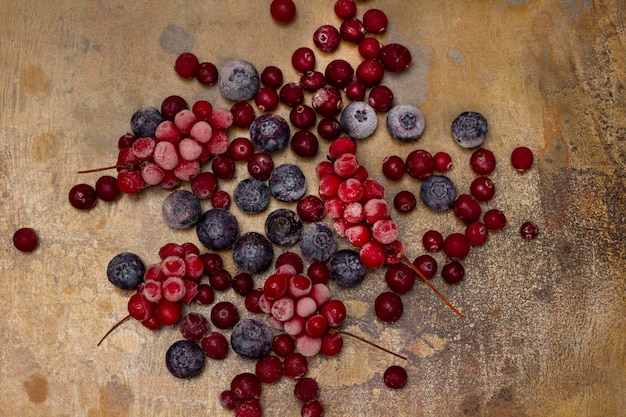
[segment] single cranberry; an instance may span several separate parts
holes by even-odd
[[[347,98],[352,101],[361,101],[365,98],[366,89],[365,85],[359,80],[354,80],[347,85],[344,90]]]
[[[259,289],[254,289],[247,294],[246,294],[244,303],[246,310],[250,312],[255,314],[259,314],[263,312],[260,306],[260,299],[263,294],[263,291]]]
[[[408,380],[408,376],[405,369],[397,365],[392,365],[386,369],[383,375],[383,381],[389,388],[394,389],[400,389],[407,385]]]
[[[383,292],[376,297],[374,307],[376,316],[383,322],[395,322],[403,315],[403,303],[401,298],[395,292]]]
[[[297,203],[297,212],[300,218],[305,221],[314,222],[321,220],[325,216],[325,211],[324,202],[318,197],[314,195],[306,195],[299,199]]]
[[[78,209],[85,210],[90,209],[94,207],[97,201],[97,194],[95,189],[91,185],[85,184],[77,184],[71,188],[68,196],[70,204],[74,207]]]
[[[444,238],[443,249],[444,253],[450,258],[459,260],[466,257],[470,250],[470,243],[468,239],[464,234],[458,233],[453,233]]]
[[[209,305],[213,303],[215,295],[214,294],[214,290],[207,284],[201,284],[197,286],[198,293],[196,296],[195,300],[198,304],[205,305]]]
[[[326,80],[324,74],[319,71],[308,71],[300,77],[299,84],[304,90],[313,92],[321,88],[326,84]]]
[[[475,221],[468,224],[465,229],[465,235],[469,241],[472,246],[479,246],[483,244],[487,241],[488,237],[488,229],[485,224],[479,221]]]
[[[15,248],[23,252],[31,252],[37,247],[38,243],[38,238],[36,233],[34,229],[30,228],[21,228],[14,232],[13,239],[13,243]]]
[[[393,43],[382,46],[379,57],[385,69],[392,72],[401,72],[410,66],[412,59],[410,51],[404,45]]]
[[[248,159],[254,152],[254,146],[251,141],[247,138],[243,137],[239,137],[232,140],[228,147],[228,155],[235,161],[243,161]]]
[[[260,76],[261,82],[266,86],[274,88],[278,88],[282,85],[283,81],[283,73],[278,67],[274,66],[265,67]]]
[[[468,224],[479,219],[481,214],[481,207],[479,202],[476,198],[469,194],[460,194],[456,199],[453,204],[453,211],[456,217],[461,221],[466,224]]]
[[[314,32],[313,37],[313,41],[317,48],[324,52],[331,52],[335,50],[339,45],[341,39],[340,34],[338,29],[331,25],[326,24],[321,26]]]
[[[335,160],[344,154],[351,154],[345,158],[345,162],[348,162],[354,166],[353,172],[359,166],[358,161],[355,155],[356,151],[356,142],[351,138],[347,136],[341,136],[332,142],[329,147],[329,154],[332,160]]]
[[[334,11],[337,16],[341,19],[347,19],[351,18],[355,16],[357,11],[357,6],[354,0],[336,0],[334,7]]]
[[[231,275],[227,270],[223,269],[219,269],[209,275],[209,283],[214,290],[219,291],[223,291],[231,288],[231,279],[232,279]]]
[[[118,187],[116,178],[108,175],[104,175],[99,178],[96,182],[95,190],[98,197],[99,198],[104,201],[113,201],[120,195],[120,191]]]
[[[296,352],[292,352],[285,357],[283,362],[285,374],[287,376],[294,379],[299,379],[305,375],[308,371],[308,362],[306,357],[301,354]]]
[[[209,330],[210,325],[209,322],[205,316],[196,312],[188,312],[182,318],[179,327],[182,336],[187,339],[193,341],[200,341]]]
[[[188,109],[188,105],[186,101],[181,97],[177,95],[172,95],[164,99],[161,104],[161,114],[165,119],[173,121],[176,114],[184,109]]]
[[[296,13],[296,7],[295,3],[291,0],[272,0],[272,2],[270,5],[270,14],[274,20],[280,23],[288,23],[294,20]]]
[[[184,78],[191,78],[195,77],[198,71],[199,67],[199,60],[194,54],[189,52],[186,52],[181,54],[176,58],[174,68],[178,75]]]
[[[304,92],[302,87],[297,83],[287,83],[280,88],[279,94],[279,98],[282,103],[290,107],[294,107],[303,103],[304,101]]]
[[[130,148],[137,138],[131,133],[127,133],[123,135],[118,139],[118,149]]]
[[[312,108],[324,117],[328,117],[337,113],[342,108],[342,99],[340,91],[333,87],[322,87],[314,92],[312,96]]]
[[[315,124],[317,116],[315,110],[311,107],[305,104],[301,104],[291,109],[289,116],[290,121],[296,128],[305,130],[311,128]]]
[[[316,381],[312,378],[308,377],[304,377],[297,381],[294,387],[294,395],[298,401],[302,404],[306,404],[311,402],[317,400],[319,396],[319,387]]]
[[[230,302],[226,301],[222,301],[214,305],[211,311],[211,321],[214,325],[220,329],[229,329],[235,326],[235,325],[239,320],[239,314],[235,305]]]
[[[436,274],[437,270],[437,263],[435,259],[431,256],[427,254],[423,254],[414,259],[413,263],[416,267],[422,274],[425,278],[430,279]]]
[[[254,98],[255,103],[260,111],[265,112],[272,111],[278,106],[279,102],[279,94],[274,88],[265,86],[259,89],[255,95]]]
[[[252,155],[248,160],[247,165],[247,169],[249,173],[252,177],[262,181],[268,180],[271,174],[274,169],[274,163],[272,158],[269,154],[261,152],[257,152]]]
[[[535,223],[530,221],[526,221],[521,225],[520,229],[520,233],[523,238],[527,240],[531,240],[533,239],[538,235],[539,231],[538,227]]]
[[[384,75],[384,69],[380,61],[374,58],[367,58],[362,61],[357,67],[355,73],[357,80],[361,81],[366,87],[370,87],[376,85],[380,83]]]
[[[300,130],[293,134],[291,139],[290,146],[291,150],[297,155],[304,158],[311,158],[317,155],[319,145],[317,137],[309,131],[305,130]]]
[[[387,178],[391,180],[400,180],[403,176],[406,168],[404,160],[399,156],[395,155],[391,155],[386,157],[383,159],[382,168],[383,175]]]
[[[354,70],[352,66],[348,61],[341,59],[336,59],[330,62],[329,62],[325,69],[325,77],[328,83],[332,86],[336,88],[341,89],[345,88],[352,80],[354,74]]]
[[[453,284],[457,283],[462,280],[465,274],[465,270],[463,266],[459,261],[455,260],[451,260],[444,265],[442,269],[441,275],[444,280],[449,284]]]
[[[200,342],[203,353],[208,357],[212,359],[219,360],[225,359],[228,355],[228,347],[229,349],[228,341],[225,336],[221,333],[216,331],[209,331],[201,340]],[[232,395],[232,391],[227,391],[231,392]]]
[[[236,127],[243,128],[249,128],[252,123],[256,117],[255,111],[252,105],[245,101],[241,101],[243,102],[238,102],[233,105],[230,110],[233,118],[232,124]]]
[[[272,349],[278,356],[285,357],[290,354],[294,352],[295,346],[295,342],[293,338],[289,335],[285,333],[282,333],[274,336],[272,343]]]
[[[409,153],[406,158],[405,163],[407,173],[412,177],[420,180],[424,180],[432,175],[434,168],[434,162],[432,156],[427,150],[418,149]]]
[[[366,32],[365,26],[361,20],[355,17],[350,18],[346,19],[341,23],[339,31],[342,39],[348,42],[357,43],[365,36]]]
[[[324,118],[318,122],[317,128],[317,132],[321,138],[332,141],[338,138],[342,132],[341,123],[334,117],[330,116]]]
[[[213,208],[221,208],[226,209],[229,207],[231,200],[230,194],[224,190],[217,190],[210,198],[210,203]]]
[[[382,10],[378,9],[368,9],[363,15],[363,23],[367,32],[374,34],[378,34],[383,33],[387,29],[388,23],[388,19],[386,15]]]
[[[235,162],[230,156],[226,155],[219,155],[213,159],[212,164],[212,170],[215,175],[220,179],[224,179],[226,180],[234,178],[235,172]]]
[[[433,157],[435,169],[440,172],[443,173],[447,172],[452,166],[452,158],[448,153],[440,151],[440,152],[435,153]]]
[[[283,253],[278,256],[275,262],[275,268],[278,268],[283,265],[288,265],[292,266],[295,270],[297,274],[302,273],[304,269],[304,265],[301,256],[294,252],[288,251]]]
[[[514,168],[520,172],[524,172],[529,169],[532,165],[534,160],[534,156],[532,151],[529,148],[521,146],[514,149],[511,154],[511,163]]]
[[[196,75],[196,79],[203,85],[213,85],[217,82],[218,78],[218,72],[217,68],[213,63],[207,62],[199,63],[199,67]]]
[[[284,374],[282,360],[278,357],[274,355],[268,355],[263,358],[257,361],[255,368],[255,373],[261,382],[271,384],[278,382]]]
[[[495,155],[489,150],[482,148],[480,148],[473,151],[470,157],[470,166],[474,172],[480,175],[488,175],[495,169],[496,163]]]
[[[414,194],[407,190],[403,190],[399,192],[394,196],[394,206],[399,212],[404,213],[408,213],[412,212],[415,208],[417,204],[417,200]]]
[[[368,102],[372,108],[379,112],[385,112],[389,110],[393,106],[394,102],[394,96],[392,91],[389,87],[382,85],[377,85],[370,89],[368,96]]]
[[[197,198],[202,199],[209,199],[217,191],[218,185],[218,178],[211,172],[202,172],[192,179],[190,183],[192,192]]]
[[[442,235],[439,231],[433,230],[429,230],[425,232],[422,238],[422,242],[425,249],[430,252],[437,252],[443,248],[444,239]]]
[[[234,410],[237,403],[238,402],[231,390],[225,390],[221,392],[219,397],[221,406],[228,410]]]
[[[335,356],[340,353],[343,347],[343,338],[341,334],[331,334],[327,333],[322,336],[322,342],[320,350],[321,353],[326,356],[329,357]],[[311,414],[311,417],[316,416],[322,416],[323,413],[319,414]],[[314,401],[308,405],[319,403]],[[302,415],[308,415],[307,413]]]
[[[230,385],[230,389],[239,401],[257,400],[260,398],[262,391],[262,387],[261,382],[255,374],[249,372],[245,372],[235,376],[232,380]]]
[[[231,285],[234,291],[241,296],[245,296],[253,290],[254,282],[252,275],[248,273],[244,272],[239,272],[233,277],[231,281]]]
[[[300,47],[295,50],[292,55],[291,60],[293,68],[297,71],[303,74],[308,72],[314,70],[316,62],[316,57],[314,52],[311,48],[305,47]]]
[[[403,263],[397,263],[389,266],[385,274],[385,280],[388,287],[393,291],[401,294],[408,293],[413,287],[415,283],[416,275],[414,271],[407,265]]]
[[[474,179],[470,185],[470,194],[480,201],[488,201],[492,199],[495,193],[495,187],[492,181],[487,177],[482,176]]]
[[[366,59],[371,58],[377,58],[379,55],[382,46],[379,40],[373,37],[364,37],[358,45],[358,51],[361,56]]]
[[[500,210],[496,209],[490,209],[485,213],[483,217],[483,221],[489,230],[499,230],[503,228],[506,224],[506,217],[504,213]]]
[[[205,100],[199,100],[194,103],[192,107],[192,111],[199,121],[203,121],[208,122],[212,116],[213,107],[211,103]],[[173,118],[170,120],[174,120]]]
[[[313,285],[320,283],[325,284],[327,283],[330,277],[330,269],[326,263],[317,261],[319,262],[312,262],[307,269],[307,275],[311,280]]]

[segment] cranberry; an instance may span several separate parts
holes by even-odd
[[[95,189],[91,185],[85,184],[77,184],[71,188],[68,196],[70,204],[74,207],[78,209],[85,210],[90,209],[96,205],[97,199],[97,194]]]
[[[465,235],[469,241],[472,246],[478,246],[483,244],[487,241],[488,237],[488,229],[485,224],[479,221],[475,221],[468,224],[465,229]]]
[[[272,0],[272,2],[270,5],[270,13],[273,19],[280,23],[287,23],[292,22],[296,15],[296,7],[295,3],[291,0]]]
[[[361,81],[366,87],[374,86],[380,83],[384,75],[384,69],[380,61],[374,58],[365,59],[357,66],[355,75],[356,75],[357,80]]]
[[[399,389],[403,388],[406,384],[408,380],[407,373],[405,369],[397,365],[393,365],[386,369],[383,375],[383,379],[385,384],[390,388],[395,389]]]
[[[299,129],[303,129],[305,130],[310,128],[315,125],[316,119],[316,115],[315,110],[311,107],[304,104],[300,104],[292,109],[290,112],[289,118],[292,124]]]
[[[538,226],[534,223],[529,221],[525,221],[521,226],[520,229],[520,233],[523,238],[527,240],[529,240],[533,239],[538,235],[539,231]]]
[[[235,325],[239,320],[239,314],[235,305],[230,302],[226,301],[222,301],[214,305],[211,311],[211,321],[214,325],[220,329],[229,329],[235,326]]]
[[[322,87],[326,84],[326,80],[324,74],[319,71],[308,71],[300,77],[299,83],[302,88],[307,91],[315,91]]]
[[[232,279],[231,275],[226,269],[220,269],[210,274],[209,279],[209,283],[212,288],[217,291],[223,291],[229,289],[231,286],[231,279]]]
[[[321,26],[314,32],[313,37],[313,41],[317,48],[324,52],[331,52],[335,50],[339,45],[341,39],[340,34],[338,29],[331,25],[326,24]]]
[[[333,140],[337,139],[342,132],[341,123],[334,117],[330,116],[324,118],[318,122],[317,131],[320,137],[327,140]]]
[[[343,338],[341,334],[331,334],[327,333],[322,336],[322,344],[320,350],[323,355],[330,357],[337,355],[341,351],[343,347]],[[316,404],[314,402],[309,404]]]
[[[259,314],[263,312],[260,306],[260,299],[263,295],[263,291],[259,289],[255,289],[246,294],[244,303],[246,310],[252,313]]]
[[[371,58],[377,58],[379,55],[382,46],[379,40],[373,37],[365,37],[358,45],[358,51],[361,56],[366,59]]]
[[[506,219],[505,214],[501,211],[497,209],[490,209],[485,213],[483,217],[483,221],[486,226],[489,230],[499,230],[503,228],[506,224]]]
[[[297,212],[301,219],[305,221],[315,222],[321,220],[325,214],[325,210],[323,201],[319,197],[312,195],[307,195],[298,200],[297,207]]]
[[[354,73],[354,69],[348,61],[341,59],[336,59],[330,62],[329,62],[325,69],[325,77],[328,83],[332,86],[336,88],[342,89],[346,87],[352,80]]]
[[[455,260],[451,260],[444,265],[442,269],[441,275],[444,280],[449,284],[453,284],[457,283],[463,279],[465,272],[463,265],[459,261]]]
[[[388,19],[386,15],[382,10],[378,9],[368,9],[363,15],[363,23],[366,30],[370,33],[375,34],[379,34],[384,32],[387,28],[388,23]]]
[[[166,299],[162,299],[156,306],[154,313],[159,323],[164,326],[171,325],[179,321],[182,311],[182,307],[181,303],[177,302],[170,301]]]
[[[295,346],[295,342],[293,338],[289,335],[285,333],[282,333],[274,336],[272,343],[272,349],[278,356],[285,357],[290,354],[294,352]]]
[[[382,46],[379,57],[385,69],[392,72],[399,72],[403,71],[410,66],[412,59],[410,51],[404,45],[393,43]]]
[[[355,16],[357,11],[357,6],[354,0],[336,0],[334,7],[334,11],[337,16],[341,19],[347,19],[351,18]]]
[[[229,145],[227,153],[234,161],[243,161],[248,159],[254,152],[254,146],[248,138],[242,137],[234,138]]]
[[[342,39],[348,42],[357,43],[365,36],[366,30],[364,25],[361,20],[355,17],[350,17],[352,18],[345,19],[340,26],[340,34]]]
[[[532,166],[534,159],[533,152],[529,148],[521,146],[514,149],[511,154],[511,163],[514,168],[520,172],[524,172]]]
[[[304,267],[303,262],[301,256],[294,252],[288,251],[283,253],[278,256],[275,262],[275,267],[278,268],[283,265],[288,265],[292,266],[295,270],[297,274],[303,273]]]
[[[322,87],[314,92],[312,96],[312,107],[321,115],[325,117],[331,116],[337,113],[342,106],[342,102],[341,93],[336,88],[330,87]]]
[[[21,228],[14,232],[13,239],[14,247],[23,252],[31,252],[37,247],[38,243],[38,238],[36,232],[31,228]]]
[[[194,341],[200,341],[205,335],[209,330],[209,323],[207,319],[201,314],[194,312],[189,312],[182,317],[180,324],[180,331],[184,338]]]
[[[382,322],[395,322],[402,316],[403,310],[403,305],[402,300],[395,292],[383,292],[376,297],[374,306],[376,315]]]
[[[210,119],[212,114],[213,108],[212,104],[210,102],[203,100],[197,100],[192,107],[192,111],[199,121],[203,121],[208,122]],[[174,121],[174,118],[170,119]]]
[[[255,373],[261,382],[271,384],[278,382],[282,377],[284,373],[283,368],[283,364],[281,360],[277,356],[273,355],[267,355],[267,356],[257,361],[255,368]]]
[[[282,85],[283,81],[283,73],[278,67],[274,66],[265,67],[260,76],[261,82],[266,86],[274,88],[278,88]]]
[[[272,158],[269,154],[261,152],[257,152],[252,155],[248,160],[247,165],[247,169],[249,173],[252,177],[262,181],[268,180],[271,174],[274,169],[274,163]]]
[[[291,60],[293,68],[297,71],[303,74],[308,72],[314,70],[316,59],[314,51],[310,48],[306,47],[300,47],[295,50],[292,55]]]
[[[407,265],[403,263],[399,263],[389,266],[385,274],[385,279],[386,283],[391,290],[401,294],[408,293],[413,287],[415,282],[416,276],[415,272]]]
[[[382,85],[372,87],[368,95],[368,102],[376,111],[381,112],[385,112],[389,110],[393,106],[394,102],[394,96],[392,91],[389,87]]]
[[[443,248],[444,239],[441,233],[435,230],[429,230],[425,232],[422,238],[422,242],[425,249],[430,252],[437,252]]]
[[[260,88],[255,95],[254,98],[255,103],[260,111],[265,112],[274,110],[278,106],[279,102],[279,95],[274,88],[265,86]]]
[[[495,193],[495,187],[492,181],[487,177],[482,176],[474,179],[470,186],[470,194],[480,201],[488,201],[492,199]]]
[[[420,180],[424,180],[432,175],[434,168],[434,162],[432,156],[427,150],[417,149],[407,155],[405,162],[407,173],[412,177]]]
[[[230,385],[230,389],[239,401],[256,400],[260,398],[262,390],[261,380],[254,374],[249,372],[245,372],[235,376],[232,380]]]
[[[120,191],[118,187],[116,178],[111,176],[106,175],[100,177],[96,182],[95,190],[98,197],[99,198],[104,201],[112,201],[116,199],[119,195]]]
[[[304,101],[304,92],[301,86],[297,83],[287,83],[280,88],[279,94],[279,98],[282,103],[290,107],[294,107],[303,103]]]
[[[366,86],[360,81],[356,80],[349,83],[345,88],[345,93],[347,98],[352,101],[361,101],[365,98]]]
[[[476,198],[469,194],[460,194],[456,199],[453,204],[453,211],[456,217],[461,221],[466,224],[468,224],[479,219],[481,214],[481,207],[479,202]]]
[[[319,388],[317,382],[313,379],[309,377],[305,377],[298,380],[294,388],[294,395],[298,401],[302,404],[306,404],[311,402],[317,400],[319,395]]]
[[[225,359],[228,355],[228,342],[226,338],[222,333],[215,331],[209,331],[200,341],[201,347],[204,354],[209,358],[217,360],[221,360]]]
[[[196,296],[195,301],[199,304],[205,305],[209,305],[213,303],[214,299],[214,292],[212,288],[207,284],[201,284],[197,286],[198,293]]]
[[[307,275],[311,280],[314,285],[319,283],[326,284],[330,277],[330,270],[327,264],[323,262],[312,262],[307,269]]]
[[[435,169],[440,172],[443,173],[447,172],[452,166],[452,158],[448,153],[444,152],[438,152],[433,155]]]
[[[407,190],[402,190],[395,195],[393,202],[395,209],[402,213],[408,213],[412,212],[415,208],[417,204],[417,200],[414,194]]]
[[[496,163],[495,155],[490,151],[486,149],[480,148],[473,151],[470,157],[470,166],[474,172],[480,175],[488,175],[495,169]]]
[[[305,130],[300,130],[293,134],[291,139],[290,146],[291,150],[297,155],[304,158],[311,158],[317,155],[319,145],[317,137],[309,131]]]
[[[253,278],[249,273],[243,272],[238,272],[232,279],[230,283],[234,291],[241,296],[245,296],[253,290],[254,283]]]
[[[130,148],[134,142],[137,138],[131,133],[127,133],[123,135],[118,139],[118,147],[119,149]],[[180,99],[184,102],[182,98]],[[173,120],[173,115],[172,118]]]
[[[230,156],[226,155],[219,155],[213,159],[212,164],[212,171],[219,179],[223,179],[228,180],[234,178],[235,172],[235,162]]]
[[[402,178],[406,168],[404,160],[400,156],[394,155],[384,157],[383,161],[382,168],[383,175],[387,178],[391,180],[398,180]]]
[[[174,67],[175,70],[178,75],[184,78],[191,78],[195,77],[198,71],[199,67],[199,60],[194,54],[189,52],[186,52],[179,55],[176,59]]]
[[[206,85],[212,85],[216,83],[218,79],[218,72],[217,67],[212,63],[208,62],[200,63],[198,70],[196,74],[196,78],[201,84]]]
[[[230,110],[233,118],[232,124],[237,127],[244,128],[249,128],[252,123],[256,117],[255,111],[251,104],[245,101],[234,103]]]
[[[453,233],[444,238],[443,249],[444,252],[449,258],[458,260],[466,257],[470,250],[470,243],[468,239],[464,234],[458,233]]]
[[[176,114],[184,109],[188,109],[188,105],[186,101],[181,97],[177,95],[172,95],[164,99],[161,104],[161,114],[165,119],[173,121]]]
[[[210,203],[213,208],[221,208],[226,209],[229,207],[231,200],[230,194],[224,190],[217,190],[210,198]]]
[[[333,141],[329,147],[329,154],[331,159],[335,160],[344,154],[349,154],[344,161],[349,162],[353,167],[351,175],[352,175],[359,165],[358,161],[355,156],[356,148],[356,142],[351,138],[347,136],[341,136],[341,137]]]
[[[294,379],[299,379],[305,375],[308,371],[308,362],[305,356],[297,352],[293,352],[286,356],[283,362],[285,374],[287,376]]]

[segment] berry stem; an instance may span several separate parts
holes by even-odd
[[[108,335],[123,323],[131,317],[131,315],[129,314],[120,320],[108,330],[108,331],[100,340],[97,344],[97,346],[101,346],[100,345]]]
[[[406,256],[402,253],[398,252],[396,256],[406,263],[435,293],[447,306],[461,318],[466,319],[466,316],[464,315],[449,302],[436,288]]]
[[[78,174],[92,173],[97,172],[115,169],[127,169],[132,170],[141,168],[142,164],[136,163],[127,163],[129,164],[115,165],[93,169],[83,170],[77,171]]]
[[[355,334],[344,330],[340,330],[335,328],[328,329],[328,333],[332,335],[337,334],[341,334],[349,336],[359,340],[363,342],[379,349],[394,356],[404,360],[409,360],[406,356],[401,355],[385,348]]]

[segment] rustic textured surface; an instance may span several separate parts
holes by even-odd
[[[405,43],[413,52],[414,64],[406,73],[384,79],[394,89],[398,102],[419,105],[427,119],[426,133],[417,144],[398,146],[380,126],[375,136],[359,144],[359,156],[377,178],[382,156],[394,153],[404,156],[415,147],[451,153],[456,164],[450,175],[463,191],[473,178],[467,165],[469,153],[453,144],[448,130],[453,117],[465,110],[481,111],[491,122],[486,147],[494,151],[500,163],[493,175],[498,194],[488,205],[507,212],[509,226],[466,259],[467,278],[458,286],[445,286],[439,277],[435,283],[469,318],[461,321],[422,284],[405,297],[405,314],[397,324],[383,325],[373,317],[372,299],[385,288],[378,270],[358,289],[336,293],[349,304],[347,328],[407,356],[410,386],[394,393],[383,386],[380,375],[389,364],[402,362],[350,339],[339,358],[312,358],[310,373],[319,380],[328,416],[626,416],[626,268],[625,162],[626,158],[626,10],[620,0],[526,0],[414,2],[359,1],[359,13],[372,6],[386,10],[391,26],[381,41]],[[287,27],[275,25],[268,14],[269,1],[137,2],[122,0],[27,2],[1,2],[0,93],[0,224],[4,238],[0,244],[0,416],[166,416],[231,415],[220,408],[217,395],[237,372],[252,370],[250,363],[232,356],[225,363],[209,363],[201,377],[188,381],[175,380],[163,365],[165,349],[180,337],[175,327],[152,333],[136,323],[127,323],[96,348],[99,337],[125,313],[128,293],[113,289],[104,276],[107,263],[119,251],[134,251],[149,263],[156,262],[158,248],[166,242],[196,241],[194,232],[169,230],[160,219],[160,204],[167,192],[156,188],[80,213],[67,203],[67,191],[78,182],[96,183],[97,174],[78,176],[76,170],[107,165],[116,160],[116,139],[129,129],[130,114],[143,105],[159,106],[164,97],[177,93],[190,101],[208,99],[218,106],[230,106],[211,88],[177,78],[171,67],[177,54],[188,50],[217,65],[232,57],[248,59],[259,68],[272,64],[282,67],[289,82],[297,79],[288,61],[296,46],[312,46],[311,34],[322,23],[338,24],[330,1],[298,2],[299,18]],[[434,215],[421,206],[409,217],[398,217],[408,255],[420,254],[420,236],[431,227],[446,233],[462,230],[452,214]],[[265,390],[263,401],[268,416],[300,415],[287,380]],[[13,249],[10,234],[23,225],[37,228],[42,243],[34,253],[22,254]],[[537,159],[532,170],[520,176],[507,164],[511,150],[522,144],[534,149]],[[541,231],[536,241],[522,241],[516,229],[526,219],[537,221]],[[318,69],[337,55],[358,63],[354,45],[342,44],[336,55],[318,55]],[[262,215],[241,219],[245,230],[262,230]],[[388,185],[389,195],[402,188],[417,189],[418,183],[407,179]],[[291,152],[282,152],[276,161],[292,160]],[[315,162],[299,162],[310,174]],[[220,298],[236,300],[232,292]]]

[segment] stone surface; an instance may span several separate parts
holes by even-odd
[[[373,176],[383,180],[379,166],[385,154],[405,155],[415,147],[451,153],[455,165],[449,174],[461,191],[470,189],[469,152],[454,144],[449,125],[461,111],[479,111],[488,118],[490,130],[483,145],[494,152],[499,162],[492,176],[498,191],[489,206],[506,212],[510,224],[465,259],[466,279],[458,285],[446,286],[439,277],[432,281],[468,319],[459,319],[423,284],[404,296],[405,312],[400,321],[388,326],[376,320],[371,307],[377,294],[384,290],[382,268],[354,289],[331,289],[347,303],[349,317],[343,327],[409,357],[406,363],[347,337],[340,357],[312,359],[309,372],[319,381],[327,416],[626,416],[626,265],[626,112],[626,38],[622,1],[538,0],[420,2],[419,8],[409,2],[378,0],[358,3],[360,14],[372,6],[386,11],[391,25],[380,41],[404,43],[414,54],[409,71],[384,78],[399,102],[418,106],[427,119],[424,135],[407,148],[387,135],[382,114],[376,134],[358,144],[358,156]],[[117,138],[128,131],[131,114],[142,106],[158,106],[167,95],[179,94],[191,102],[203,98],[220,107],[231,107],[214,88],[178,78],[172,69],[176,54],[189,50],[220,67],[227,59],[247,59],[260,70],[269,64],[282,67],[286,81],[297,81],[289,56],[298,46],[313,46],[311,35],[321,23],[340,24],[330,7],[299,0],[297,20],[287,26],[273,23],[267,2],[256,1],[156,2],[59,0],[48,6],[31,0],[0,3],[0,227],[5,237],[0,244],[0,416],[114,416],[233,415],[220,407],[218,396],[235,374],[253,369],[250,362],[232,356],[224,367],[210,362],[200,378],[182,382],[172,377],[163,363],[167,347],[181,336],[175,327],[153,332],[130,320],[96,347],[99,338],[125,314],[129,293],[110,286],[105,273],[107,262],[120,251],[136,252],[147,264],[158,261],[158,248],[169,241],[198,243],[193,231],[173,231],[160,220],[161,201],[169,191],[154,188],[112,203],[99,202],[90,212],[78,212],[66,202],[69,189],[80,181],[94,184],[100,174],[76,174],[77,170],[110,165],[117,157]],[[435,228],[446,234],[463,229],[450,213],[433,213],[421,205],[409,216],[396,216],[409,258],[422,254],[420,239],[426,229]],[[291,381],[284,380],[264,391],[265,416],[299,416]],[[40,238],[39,248],[27,255],[14,250],[10,237],[19,227],[34,227]],[[520,176],[507,163],[511,151],[522,144],[535,150],[536,161],[531,170]],[[406,365],[410,382],[404,390],[391,392],[382,383],[382,373],[391,364]],[[536,241],[523,241],[516,230],[524,220],[535,220],[541,229]],[[264,215],[240,217],[242,232],[263,230]],[[396,183],[386,182],[389,198],[401,189],[419,190],[419,183],[408,178]],[[359,62],[355,45],[341,44],[338,54],[355,64]],[[314,161],[298,160],[298,164],[313,183]],[[288,150],[276,154],[276,164],[294,162],[294,155]],[[219,295],[220,299],[241,301],[232,291]],[[319,53],[318,70],[331,58]],[[224,256],[226,269],[236,273],[229,256]],[[289,110],[281,106],[277,112],[287,119]],[[284,205],[273,200],[267,212]],[[222,185],[232,192],[235,180]],[[321,156],[329,144],[321,141]]]

